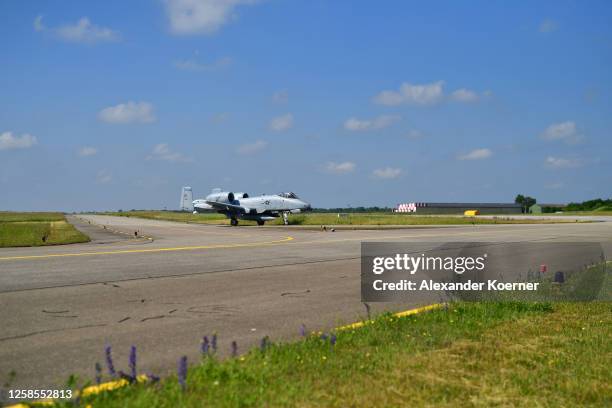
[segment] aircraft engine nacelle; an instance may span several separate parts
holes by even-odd
[[[213,193],[205,198],[209,201],[214,201],[218,202],[231,203],[238,199],[247,198],[250,196],[246,193],[240,192],[233,193],[235,192],[216,192],[218,193]]]

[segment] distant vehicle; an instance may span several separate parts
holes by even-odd
[[[204,199],[193,200],[194,213],[215,211],[223,214],[231,220],[231,226],[237,226],[239,219],[256,221],[258,225],[264,225],[265,221],[269,221],[282,216],[286,226],[288,223],[288,214],[293,214],[312,210],[312,208],[310,204],[300,199],[296,194],[291,192],[272,195],[264,195],[253,197],[249,197],[248,193],[236,192],[224,192],[216,189]]]

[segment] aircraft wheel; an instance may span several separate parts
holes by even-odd
[[[238,220],[234,218],[232,218],[230,222],[232,226],[237,226],[238,224]]]
[[[257,220],[257,225],[262,226],[266,223],[265,222],[264,220]]]

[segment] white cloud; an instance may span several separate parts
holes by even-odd
[[[86,146],[79,149],[78,154],[79,156],[84,157],[92,156],[97,154],[97,149],[93,147]]]
[[[418,105],[432,105],[442,100],[443,96],[443,91],[444,81],[439,81],[426,84],[418,84],[402,83],[398,91],[384,90],[374,97],[374,102],[379,104],[392,106],[406,103]]]
[[[232,61],[231,57],[222,57],[208,64],[202,63],[192,59],[183,60],[179,60],[174,62],[174,66],[178,69],[187,71],[204,72],[218,71],[231,65]]]
[[[68,24],[52,29],[54,33],[62,39],[72,42],[90,44],[105,42],[111,42],[120,40],[120,36],[118,32],[108,28],[102,27],[92,24],[90,20],[86,17],[82,17],[74,24]],[[44,25],[42,23],[42,18],[40,15],[35,21],[34,26],[37,31],[41,31],[45,29]]]
[[[348,161],[339,163],[333,162],[328,162],[325,166],[325,170],[330,173],[337,174],[345,174],[350,173],[354,171],[356,167],[355,163]]]
[[[278,91],[273,94],[272,98],[274,102],[279,103],[287,103],[289,98],[288,90],[284,89]]]
[[[234,9],[239,5],[246,5],[258,2],[254,0],[165,0],[167,17],[170,23],[170,29],[172,33],[180,35],[207,34],[211,34],[215,32],[235,16]]]
[[[458,89],[451,93],[451,99],[455,101],[462,102],[475,102],[479,100],[479,95],[475,92],[471,90],[463,88],[459,89]]]
[[[147,102],[130,102],[120,104],[102,109],[98,115],[99,120],[109,123],[117,124],[136,123],[149,123],[156,120],[153,110],[153,105]]]
[[[226,122],[229,118],[229,113],[225,112],[221,112],[223,113],[218,113],[211,116],[210,120],[214,123],[216,124],[220,124]]]
[[[190,158],[186,157],[182,154],[177,152],[173,152],[166,143],[162,143],[154,146],[152,154],[147,157],[147,160],[160,160],[172,162],[189,162],[194,161]]]
[[[584,159],[576,158],[562,158],[558,157],[548,156],[545,160],[545,166],[551,169],[565,169],[582,167],[585,163]]]
[[[558,28],[558,24],[554,20],[548,19],[544,19],[539,26],[539,32],[544,33],[549,33],[557,30]]]
[[[241,145],[237,148],[237,152],[240,154],[245,155],[254,154],[259,152],[266,148],[268,144],[268,142],[263,140],[258,140],[254,142]]]
[[[372,119],[360,119],[352,117],[346,120],[344,124],[344,129],[351,131],[365,131],[382,129],[391,125],[400,119],[400,117],[395,115],[382,115]]]
[[[20,136],[15,136],[11,131],[5,131],[0,136],[0,150],[21,149],[26,149],[31,147],[37,144],[37,138],[29,134],[23,134]]]
[[[274,118],[270,121],[269,126],[270,129],[276,131],[284,131],[290,129],[293,125],[294,118],[292,113],[287,113],[287,114],[280,116]]]
[[[96,176],[96,182],[99,184],[107,184],[111,182],[112,180],[112,175],[108,170],[104,169],[99,171]]]
[[[458,156],[459,161],[460,160],[479,160],[488,158],[492,156],[492,152],[490,149],[486,148],[481,148],[473,150],[472,151],[466,154]]]
[[[547,127],[541,135],[544,140],[553,141],[564,141],[565,143],[572,144],[580,142],[583,138],[583,135],[579,134],[577,130],[575,122],[571,121],[564,122],[553,124]]]
[[[565,183],[563,182],[552,182],[554,183],[549,183],[544,186],[547,189],[555,190],[564,188],[565,187]]]
[[[42,15],[38,15],[35,19],[33,23],[33,26],[34,30],[39,32],[45,30],[46,28],[42,22],[43,17]]]
[[[385,168],[379,169],[375,169],[373,172],[373,176],[380,179],[393,179],[399,177],[403,171],[399,168],[395,168],[387,167]]]
[[[421,131],[416,129],[412,129],[407,132],[406,137],[410,140],[416,140],[425,137],[425,134]]]

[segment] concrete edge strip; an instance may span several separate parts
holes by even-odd
[[[119,379],[121,380],[112,381],[86,387],[80,391],[75,393],[77,397],[85,397],[98,394],[103,392],[110,391],[129,385],[129,381],[125,379]],[[444,303],[438,303],[394,313],[393,316],[398,318],[405,317],[437,309],[443,307]],[[33,404],[41,406],[54,406],[56,401],[50,400],[38,400],[29,404],[25,403],[20,403],[4,407],[7,408],[29,408]],[[335,328],[336,331],[342,331],[361,328],[368,324],[373,323],[373,320],[366,320]],[[137,375],[136,382],[141,383],[145,383],[151,379],[145,374]]]
[[[102,225],[92,221],[75,215],[75,217],[84,222],[88,222],[89,224],[113,233],[117,234],[126,235],[132,238],[134,238],[134,236],[130,233],[113,229],[106,226],[107,225]],[[145,235],[138,235],[136,239],[140,239],[140,238],[148,240],[152,242],[154,239],[153,237]]]

